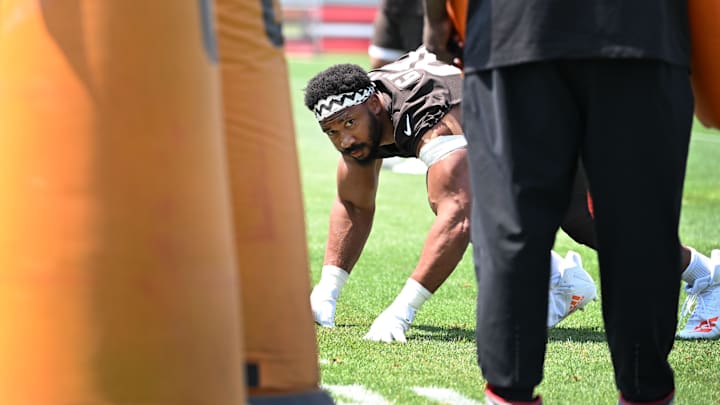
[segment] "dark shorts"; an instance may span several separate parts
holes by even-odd
[[[401,13],[383,8],[379,9],[374,23],[373,34],[371,41],[371,49],[369,52],[371,56],[381,59],[394,60],[403,54],[415,49],[422,44],[423,20],[423,15],[412,12]],[[373,54],[373,52],[384,52],[381,54]],[[386,51],[389,57],[383,57]]]

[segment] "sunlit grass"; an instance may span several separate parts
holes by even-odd
[[[484,381],[476,363],[474,338],[476,285],[469,250],[452,276],[423,307],[408,335],[408,344],[385,344],[370,342],[361,339],[378,313],[393,300],[418,260],[421,245],[433,217],[427,204],[423,177],[382,172],[375,225],[363,255],[344,289],[338,305],[335,329],[317,329],[321,376],[323,385],[361,385],[396,404],[416,404],[433,403],[413,392],[413,387],[440,387],[449,388],[478,402],[483,400]],[[544,379],[538,390],[549,404],[614,404],[617,398],[598,300],[588,305],[586,310],[575,314],[549,332]],[[292,98],[303,184],[308,240],[313,283],[317,281],[322,263],[330,204],[335,192],[335,170],[338,156],[302,102],[302,88],[312,75],[333,63],[352,62],[368,67],[365,55],[327,55],[320,57],[289,58]],[[696,126],[690,151],[680,235],[685,242],[708,255],[711,248],[720,248],[720,133]],[[708,342],[678,341],[670,357],[676,373],[677,404],[720,404],[720,340]],[[575,243],[560,232],[555,248],[563,254],[569,249],[578,250],[588,271],[598,280],[598,267],[594,252]]]

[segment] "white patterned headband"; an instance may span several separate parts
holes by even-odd
[[[332,95],[318,101],[314,106],[313,110],[318,121],[323,121],[337,112],[349,107],[360,104],[367,100],[375,91],[375,85],[371,84],[369,87],[352,92],[349,92],[337,95]]]

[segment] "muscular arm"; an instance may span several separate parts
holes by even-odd
[[[326,247],[324,263],[334,265],[350,272],[359,258],[371,231],[375,209],[375,200],[378,182],[378,176],[381,164],[380,160],[368,166],[361,166],[354,162],[341,157],[338,164],[337,177],[337,195],[330,212],[329,229]]]
[[[428,200],[436,218],[429,231],[421,253],[420,259],[411,277],[433,293],[447,278],[454,270],[468,246],[471,198],[466,149],[461,149],[453,152],[429,168],[427,175]],[[462,134],[460,110],[460,106],[455,106],[442,120],[425,135],[422,144],[433,137],[454,134]]]
[[[453,271],[461,259],[469,243],[469,223],[471,199],[465,149],[453,152],[446,158],[432,166],[428,172],[428,197],[431,207],[436,214],[436,218],[429,231],[421,253],[420,259],[411,277],[417,281],[430,291],[434,293]]]

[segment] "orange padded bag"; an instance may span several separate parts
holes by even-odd
[[[216,0],[216,15],[224,107],[225,139],[227,151],[236,237],[235,249],[238,257],[245,337],[245,355],[247,366],[248,393],[250,397],[273,395],[308,399],[314,397],[321,402],[331,400],[319,390],[319,373],[315,329],[309,302],[310,278],[303,203],[287,66],[279,22],[280,8],[277,1]]]
[[[147,0],[0,0],[0,402],[4,404],[245,404],[241,333],[238,318],[236,270],[221,119],[219,79],[211,33],[211,1]]]
[[[695,114],[699,121],[707,127],[720,128],[720,0],[688,0],[692,49],[691,79],[695,100]]]

